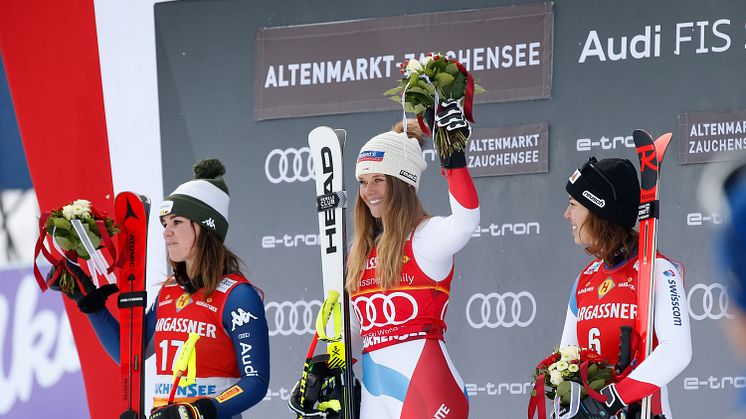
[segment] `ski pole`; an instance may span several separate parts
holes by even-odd
[[[174,381],[168,399],[168,404],[172,404],[174,399],[177,387],[180,386],[184,387],[192,384],[195,382],[196,372],[196,351],[195,346],[200,337],[200,335],[191,331],[187,340],[184,344],[173,368],[173,373]],[[184,382],[180,382],[183,376],[186,371],[188,371],[187,376],[184,380]]]
[[[632,326],[620,326],[620,349],[619,360],[616,369],[617,374],[622,374],[627,368],[631,362],[631,352],[632,354],[631,342]]]

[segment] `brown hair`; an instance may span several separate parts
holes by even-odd
[[[408,137],[417,139],[421,147],[424,145],[425,136],[420,127],[417,119],[407,119],[407,135]],[[403,132],[403,121],[399,121],[393,125],[391,129],[399,134]]]
[[[587,253],[597,258],[602,259],[607,265],[612,265],[616,262],[614,257],[620,249],[624,249],[624,254],[628,256],[634,251],[638,240],[638,232],[632,228],[620,225],[597,216],[593,213],[589,211],[588,217],[579,229],[588,228],[589,233],[593,240],[592,244],[588,245],[585,249]]]
[[[400,278],[404,252],[404,246],[410,234],[422,219],[427,216],[414,188],[399,179],[386,175],[387,188],[380,220],[375,220],[358,192],[355,204],[353,219],[355,232],[347,261],[347,275],[346,288],[350,293],[358,290],[358,282],[367,265],[367,260],[373,247],[377,248],[376,276],[381,289],[387,290],[397,286]],[[416,120],[410,119],[407,125],[407,135],[416,138],[422,146],[424,137]],[[403,132],[402,123],[398,122],[391,129],[397,132]]]
[[[229,274],[241,274],[241,260],[228,249],[217,235],[211,231],[203,228],[196,223],[190,220],[190,223],[196,234],[194,245],[196,253],[192,278],[187,275],[185,262],[175,262],[169,259],[169,264],[175,274],[187,279],[197,289],[202,288],[203,296],[208,296],[215,291],[222,278]]]

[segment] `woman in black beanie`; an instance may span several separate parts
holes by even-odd
[[[637,316],[636,292],[637,280],[637,252],[638,234],[635,229],[640,196],[640,188],[636,169],[629,160],[613,158],[598,161],[592,156],[581,169],[575,170],[566,185],[570,202],[563,216],[570,222],[575,243],[584,247],[586,252],[595,258],[579,274],[572,289],[560,346],[575,346],[592,349],[604,356],[611,366],[619,362],[620,326],[633,327]],[[635,408],[635,403],[648,396],[653,395],[653,415],[672,419],[665,386],[687,366],[691,358],[691,342],[689,322],[682,277],[676,264],[659,254],[656,260],[656,282],[654,310],[656,347],[644,361],[638,364],[634,361],[635,347],[632,348],[632,363],[619,376],[617,382],[602,389],[601,393],[607,397],[607,403],[600,403],[589,397],[585,399],[575,418],[586,418],[589,412],[603,410],[612,415]]]
[[[156,299],[146,313],[143,335],[147,348],[145,356],[155,355],[155,365],[152,419],[232,419],[248,417],[246,411],[264,398],[269,383],[269,338],[263,303],[263,293],[242,274],[238,257],[227,248],[224,242],[228,229],[229,192],[224,179],[225,167],[218,159],[200,160],[194,167],[194,179],[180,185],[162,201],[159,211],[171,274],[162,284]],[[94,286],[91,278],[81,270],[68,266],[88,291],[85,296],[78,292],[67,294],[88,317],[100,341],[113,360],[120,361],[120,325],[105,305],[107,295]],[[175,387],[176,361],[193,333],[200,336],[194,345],[194,363],[188,367],[194,374],[189,384],[184,376]]]

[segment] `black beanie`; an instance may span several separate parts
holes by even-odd
[[[595,215],[620,225],[632,228],[636,225],[640,198],[640,188],[637,171],[633,164],[628,159],[611,158],[598,161],[592,156],[583,167],[573,173],[566,185],[566,191],[577,201]]]

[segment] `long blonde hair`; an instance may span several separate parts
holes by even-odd
[[[380,220],[375,220],[358,192],[355,204],[353,219],[355,232],[347,261],[347,276],[346,287],[349,292],[357,292],[359,280],[367,266],[368,258],[374,246],[377,250],[376,275],[381,289],[392,289],[398,285],[402,268],[405,244],[414,228],[427,216],[414,188],[408,184],[394,177],[386,175],[387,188]],[[424,138],[416,120],[408,120],[407,133],[409,137],[418,139],[421,146]],[[397,132],[404,132],[400,121],[391,129]]]

